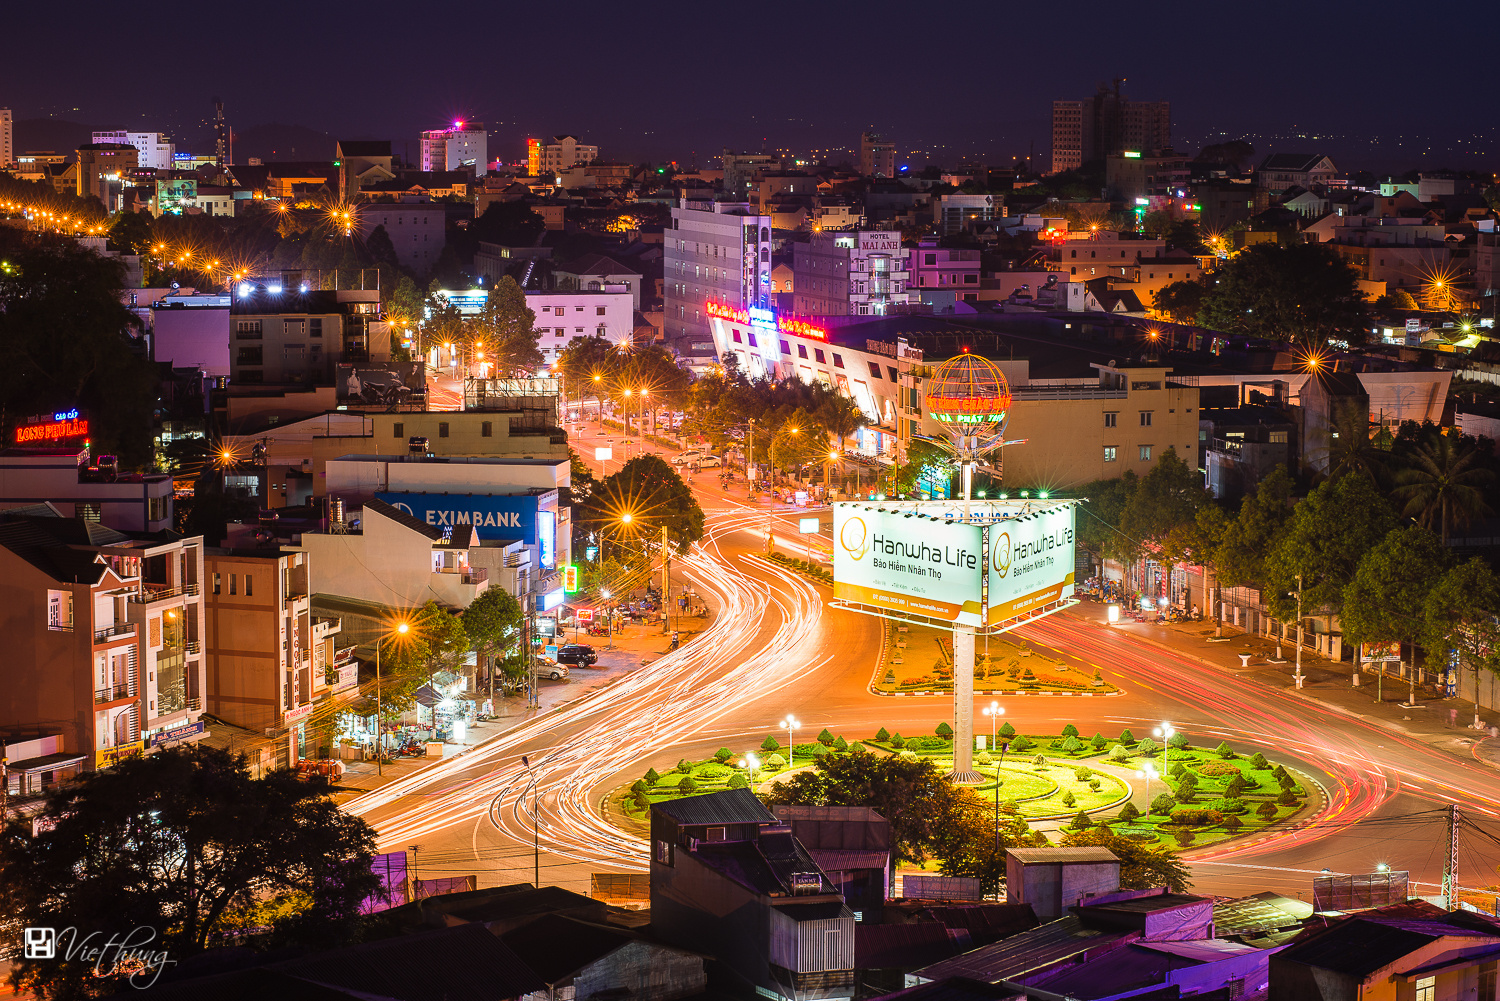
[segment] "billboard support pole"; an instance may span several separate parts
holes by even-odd
[[[975,631],[973,626],[955,624],[953,628],[953,665],[955,712],[954,757],[953,770],[949,778],[961,782],[978,782],[983,779],[973,768],[974,726],[974,706]]]

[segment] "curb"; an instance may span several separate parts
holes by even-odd
[[[983,690],[976,688],[974,694],[976,698],[984,696],[993,697],[1019,697],[1023,696],[1042,697],[1111,697],[1123,695],[1123,691],[1105,692],[1084,692]],[[877,690],[872,685],[868,687],[872,694],[882,697],[907,697],[914,696],[937,697],[952,697],[952,691],[931,690],[903,692],[886,692]]]

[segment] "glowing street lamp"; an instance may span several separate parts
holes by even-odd
[[[381,678],[381,638],[377,637],[376,650],[377,711],[376,730],[377,775],[383,775],[383,756],[384,752],[383,741],[383,708]],[[404,639],[411,630],[410,622],[402,620],[393,624],[392,631],[397,639]]]
[[[789,736],[788,753],[788,768],[794,767],[795,751],[795,731],[801,726],[800,721],[793,715],[789,714],[781,721],[780,726],[788,731]]]

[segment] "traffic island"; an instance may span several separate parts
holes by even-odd
[[[1091,673],[1039,652],[1024,641],[995,637],[976,653],[974,688],[976,695],[1003,696],[1048,695],[1119,695],[1121,690],[1105,679],[1100,668]],[[953,663],[951,634],[933,629],[886,623],[886,643],[868,689],[881,696],[951,696],[953,691]]]

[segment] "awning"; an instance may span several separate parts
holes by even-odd
[[[7,764],[7,771],[13,774],[17,773],[32,774],[41,772],[57,770],[68,765],[81,763],[87,760],[88,755],[60,752],[33,758],[21,760]]]

